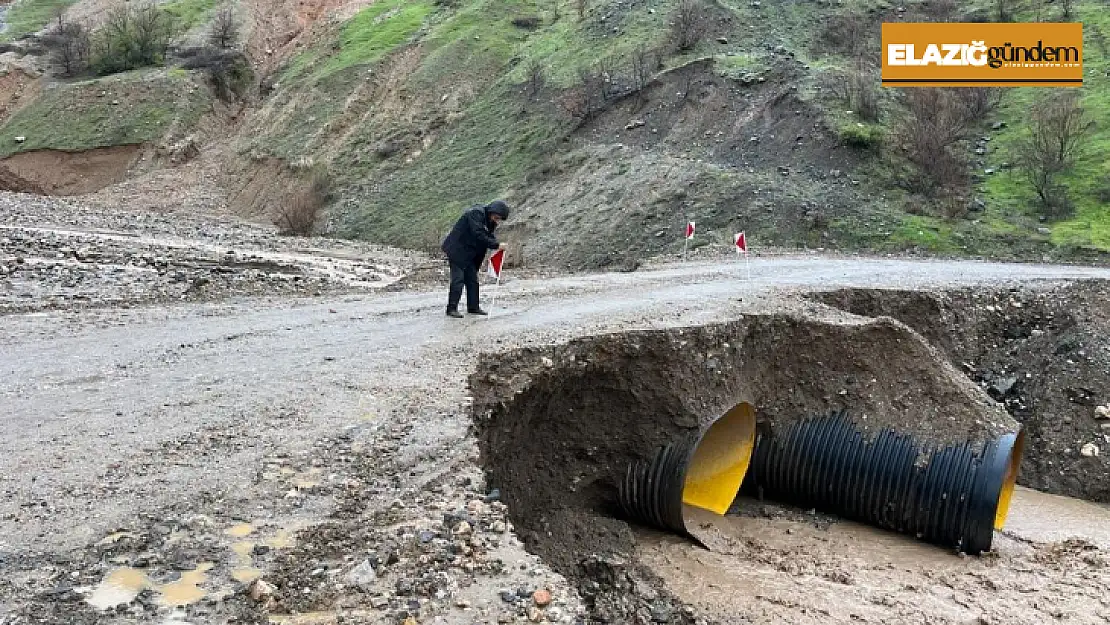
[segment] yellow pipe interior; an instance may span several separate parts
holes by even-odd
[[[1004,478],[999,497],[994,523],[994,530],[1002,530],[1006,521],[1017,479],[1023,453],[1025,434],[1023,430],[1018,432],[1010,457],[1007,472]]]
[[[736,405],[709,427],[700,440],[687,469],[683,493],[683,503],[722,515],[728,510],[736,496],[749,466],[756,439],[756,417],[753,405],[743,402]]]

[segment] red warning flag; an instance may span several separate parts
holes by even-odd
[[[488,270],[489,275],[495,278],[499,278],[502,270],[505,249],[500,249],[495,252],[489,257]]]
[[[685,238],[689,239],[693,237],[695,230],[695,221],[691,221],[687,223],[685,231]]]
[[[746,254],[748,251],[745,232],[743,231],[735,235],[734,240],[736,246],[738,251]]]

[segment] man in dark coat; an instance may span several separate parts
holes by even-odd
[[[447,255],[450,267],[450,287],[446,315],[460,319],[463,315],[457,310],[464,286],[467,293],[467,310],[469,314],[484,315],[488,314],[479,307],[479,295],[478,272],[488,250],[496,250],[504,247],[493,234],[499,223],[509,217],[509,208],[503,201],[497,200],[485,206],[479,205],[471,207],[460,217],[442,244],[442,249]]]

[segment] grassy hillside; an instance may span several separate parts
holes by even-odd
[[[76,151],[108,146],[144,143],[158,140],[174,127],[182,129],[191,127],[209,107],[207,92],[183,72],[166,72],[162,69],[131,72],[104,78],[57,85],[45,90],[38,98],[19,111],[0,128],[0,158],[19,152],[41,149]],[[16,142],[16,137],[25,137],[22,143]]]
[[[7,26],[0,36],[0,41],[10,41],[24,35],[37,32],[47,25],[57,14],[72,5],[77,0],[14,0],[6,14],[4,20]]]
[[[710,242],[741,226],[763,243],[1011,257],[1061,256],[1110,250],[1110,145],[1107,34],[1110,19],[1097,1],[1080,2],[1077,13],[1086,26],[1085,61],[1089,70],[1082,103],[1098,122],[1077,168],[1065,178],[1076,214],[1056,223],[1041,218],[1031,191],[1014,170],[1001,168],[1025,129],[1027,105],[1044,90],[1007,89],[1000,106],[971,133],[992,138],[986,155],[967,158],[976,179],[963,193],[976,210],[947,217],[918,206],[923,200],[897,185],[907,166],[890,138],[899,118],[900,98],[891,89],[880,92],[879,119],[862,119],[829,85],[854,65],[852,53],[831,40],[825,24],[848,14],[865,16],[866,53],[878,58],[877,25],[885,20],[927,18],[927,5],[909,3],[907,12],[880,0],[854,0],[843,3],[755,3],[727,0],[702,5],[710,24],[695,48],[679,52],[669,42],[677,1],[589,2],[581,18],[574,3],[541,3],[524,0],[475,0],[454,5],[382,0],[321,35],[317,43],[292,59],[277,79],[279,87],[246,131],[242,153],[328,164],[337,184],[337,233],[408,246],[431,246],[465,205],[503,195],[521,207],[516,221],[531,258],[576,264],[605,264],[615,258],[677,249],[675,231],[688,216],[697,216]],[[602,67],[617,92],[631,83],[631,60],[639,47],[661,51],[644,91],[612,97],[585,123],[565,112],[583,69]],[[966,15],[983,17],[991,8],[966,5]],[[542,67],[542,87],[529,80],[533,66]],[[1006,124],[1000,132],[989,129],[995,120]]]

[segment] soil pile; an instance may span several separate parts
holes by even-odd
[[[1110,306],[1110,285],[1102,280],[997,290],[967,289],[939,292],[852,289],[819,294],[812,297],[859,315],[895,317],[927,338],[1026,428],[1028,440],[1019,482],[1039,490],[1110,503],[1110,418],[1098,407],[1110,404]]]

